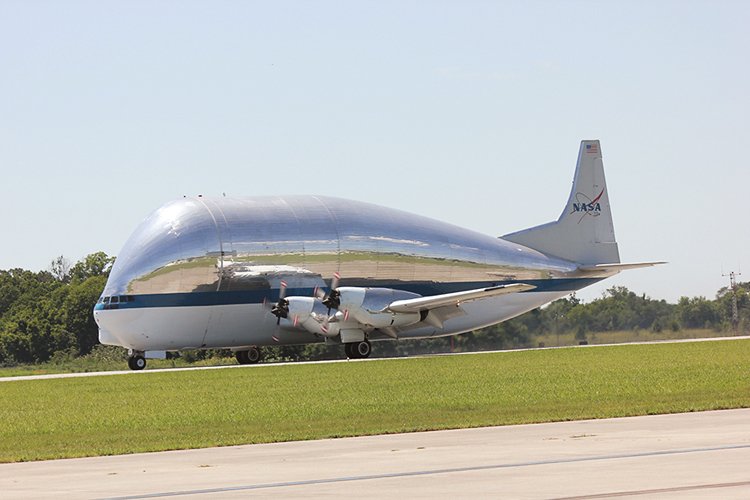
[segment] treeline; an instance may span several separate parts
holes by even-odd
[[[34,272],[22,269],[0,270],[0,365],[14,365],[20,363],[34,363],[47,361],[56,354],[75,357],[88,354],[98,342],[98,328],[93,318],[93,308],[105,286],[108,274],[114,259],[101,252],[90,255],[71,267],[63,257],[57,257],[48,271]]]
[[[608,332],[646,330],[658,335],[669,331],[673,333],[672,337],[680,337],[679,332],[684,329],[708,329],[716,332],[747,331],[750,326],[750,301],[748,297],[750,283],[740,283],[735,293],[727,288],[720,289],[713,300],[702,297],[681,297],[677,304],[671,304],[663,300],[655,300],[618,286],[608,289],[602,297],[586,304],[573,295],[556,301],[541,309],[537,309],[506,322],[467,335],[465,342],[471,343],[471,349],[495,348],[500,340],[501,348],[532,347],[537,336],[561,333],[574,333],[577,340],[585,341],[591,335],[601,334],[605,337]],[[736,294],[738,312],[736,324],[733,315],[733,301]]]
[[[747,331],[750,326],[750,283],[740,283],[735,293],[726,287],[719,290],[715,299],[682,297],[676,305],[639,295],[623,287],[611,287],[601,298],[585,304],[574,296],[559,300],[509,321],[464,335],[417,341],[380,342],[373,345],[376,356],[394,356],[421,353],[535,347],[540,336],[572,332],[579,341],[586,341],[589,336],[617,331],[645,330],[658,334],[665,332],[679,332],[683,329],[710,329],[716,331]],[[0,271],[0,366],[45,362],[55,358],[68,358],[88,355],[98,345],[98,329],[93,319],[92,310],[104,287],[115,258],[98,251],[71,266],[62,256],[55,259],[48,270],[39,272],[16,269]],[[318,345],[264,348],[265,358],[273,360],[321,359],[341,357],[340,346]],[[182,353],[190,360],[219,355],[232,355],[227,351]],[[735,324],[733,311],[735,296],[737,303],[737,320]]]

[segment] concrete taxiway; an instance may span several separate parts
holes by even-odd
[[[0,465],[0,497],[5,498],[204,498],[291,497],[308,498],[372,498],[395,497],[428,498],[612,498],[619,497],[662,498],[750,498],[750,409],[485,428],[257,445]]]

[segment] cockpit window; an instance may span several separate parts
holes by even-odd
[[[104,304],[104,309],[118,309],[120,304],[124,304],[130,302],[135,302],[135,296],[131,295],[122,295],[118,296],[109,296],[103,297],[99,299],[98,303]]]

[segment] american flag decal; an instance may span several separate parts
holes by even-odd
[[[598,146],[597,144],[587,144],[585,148],[586,148],[586,152],[592,154],[597,154],[599,153]]]

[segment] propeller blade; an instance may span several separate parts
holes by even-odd
[[[337,289],[333,289],[325,300],[322,301],[323,305],[325,305],[328,309],[328,315],[331,309],[338,309],[340,302],[340,293]]]
[[[327,297],[322,300],[323,305],[327,306],[328,310],[329,316],[331,309],[338,309],[340,302],[340,293],[338,290],[340,279],[340,275],[337,271],[333,276],[331,283],[331,290]]]
[[[275,302],[271,302],[268,297],[264,297],[262,304],[262,306],[266,311],[270,312],[274,308],[276,304]]]
[[[281,298],[271,309],[271,313],[277,316],[277,326],[279,323],[281,318],[287,318],[289,313],[289,301],[283,298]]]
[[[284,298],[286,294],[287,286],[287,282],[282,280],[280,283],[279,297],[278,301],[274,305],[270,306],[270,312],[277,317],[277,327],[280,323],[280,318],[288,318],[289,308],[289,302]],[[263,304],[264,307],[268,308],[270,305],[266,299],[264,299]]]

